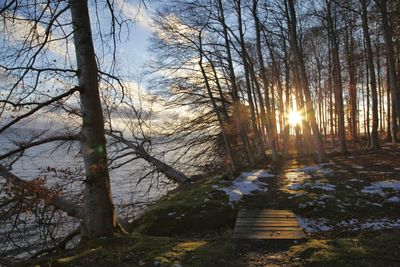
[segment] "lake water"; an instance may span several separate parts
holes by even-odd
[[[79,155],[79,144],[64,144],[60,142],[54,142],[30,149],[13,165],[12,172],[19,177],[30,180],[36,177],[46,177],[49,187],[56,185],[63,187],[67,197],[77,199],[83,187],[82,180],[84,176],[82,159]],[[128,164],[110,171],[110,177],[114,203],[120,217],[131,216],[142,210],[149,203],[154,202],[176,186],[161,176],[150,176],[138,183],[141,178],[148,173],[151,168],[144,160],[136,160]],[[13,240],[7,238],[10,229],[15,222],[13,217],[2,223],[0,227],[0,256],[11,255],[27,256],[24,248],[39,248],[46,244],[39,242],[39,240],[49,238],[45,236],[51,234],[45,229],[40,230],[40,225],[32,214],[23,214],[18,218],[19,230],[12,236]],[[47,222],[58,223],[52,235],[60,237],[69,232],[77,226],[77,221],[71,218],[67,219],[54,213]],[[14,147],[13,140],[25,141],[31,133],[21,130],[4,135],[0,135],[0,142],[1,154]],[[164,155],[162,160],[170,161],[175,159],[179,151]],[[64,175],[62,169],[69,169],[73,175]],[[158,151],[166,148],[160,145]],[[114,154],[111,147],[108,154]],[[152,153],[158,153],[155,148]],[[1,179],[0,184],[5,182]]]

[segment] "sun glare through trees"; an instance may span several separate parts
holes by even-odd
[[[288,115],[287,118],[288,116],[288,121],[291,126],[293,126],[300,125],[300,124],[302,120],[302,116],[300,112],[298,111],[291,111],[291,113],[290,111]]]

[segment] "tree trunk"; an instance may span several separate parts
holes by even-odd
[[[287,44],[285,39],[283,39],[284,64],[285,68],[285,115],[288,116],[290,109],[291,102],[290,95],[290,72],[289,61],[289,57],[287,49]],[[283,156],[287,158],[289,156],[290,140],[290,131],[289,124],[287,123],[284,128],[284,135],[283,139],[284,145],[283,152]]]
[[[392,25],[390,25],[389,20],[387,13],[388,13],[387,0],[378,0],[378,6],[380,10],[381,14],[382,22],[382,27],[386,49],[387,71],[389,78],[390,85],[392,97],[393,106],[394,106],[397,117],[400,117],[400,87],[399,87],[395,64],[395,55],[393,43],[393,34]]]
[[[219,17],[223,30],[223,34],[225,45],[229,74],[229,79],[232,92],[233,105],[234,113],[234,118],[236,128],[239,135],[242,141],[245,152],[246,159],[250,165],[254,165],[255,161],[249,142],[246,130],[243,126],[243,122],[239,119],[240,109],[240,103],[239,96],[238,87],[236,83],[236,78],[234,70],[231,51],[229,38],[228,31],[228,26],[226,25],[223,5],[222,0],[217,0],[217,6],[219,13]]]
[[[230,144],[225,130],[223,120],[215,100],[213,96],[206,72],[203,65],[203,54],[204,52],[202,48],[202,44],[201,31],[199,33],[199,64],[201,71],[206,87],[212,106],[217,117],[224,143],[230,162],[231,168],[230,172],[233,173],[237,170],[235,159],[234,159]]]
[[[390,78],[388,74],[386,77],[387,79],[387,83],[386,81],[387,87],[386,91],[387,109],[387,115],[386,119],[387,127],[387,141],[394,141],[393,138],[392,134],[391,119],[391,97],[390,82]],[[387,63],[386,61],[386,66],[388,70],[388,68]]]
[[[107,135],[113,138],[119,142],[123,144],[132,149],[137,156],[143,159],[156,168],[158,172],[162,173],[169,179],[174,182],[178,184],[182,184],[191,180],[184,174],[178,170],[167,164],[159,160],[153,156],[148,153],[145,149],[126,139],[122,135],[118,135],[112,132],[106,131]]]
[[[348,70],[349,80],[349,88],[350,110],[350,126],[352,138],[353,142],[357,143],[357,97],[356,74],[355,61],[354,48],[355,50],[354,44],[352,26],[353,28],[353,22],[347,27],[345,44],[346,52],[346,57]]]
[[[81,152],[83,157],[86,175],[84,194],[84,214],[82,232],[83,236],[90,238],[102,236],[112,236],[115,224],[114,207],[111,192],[107,161],[106,142],[104,132],[104,125],[97,78],[97,67],[91,32],[90,22],[87,1],[79,0],[71,0],[69,1],[74,32],[74,41],[78,72],[80,97],[82,118],[81,139]]]
[[[251,124],[253,129],[256,147],[255,148],[258,157],[264,157],[265,153],[263,144],[261,140],[261,136],[259,130],[257,126],[257,122],[255,112],[255,107],[254,109],[255,104],[253,100],[250,78],[249,67],[249,61],[247,57],[247,52],[245,44],[243,28],[242,14],[241,7],[241,0],[235,0],[236,9],[238,17],[238,24],[239,36],[241,52],[241,56],[243,64],[245,80],[247,96],[248,98],[248,103],[250,111],[251,119]]]
[[[272,120],[271,107],[270,100],[268,96],[268,83],[261,47],[261,33],[260,24],[257,12],[257,8],[256,1],[253,1],[253,7],[252,12],[255,25],[256,43],[257,56],[260,70],[260,74],[265,94],[265,109],[263,104],[260,106],[261,110],[262,120],[265,120],[265,124],[267,129],[267,133],[269,138],[269,142],[271,147],[272,153],[272,160],[275,162],[279,160],[279,156],[276,145],[276,132],[274,129],[275,125],[272,124]],[[262,99],[261,91],[259,98]]]
[[[378,108],[377,89],[375,71],[371,41],[369,32],[368,27],[368,22],[367,5],[366,0],[361,0],[362,10],[362,26],[366,45],[367,51],[367,59],[370,77],[370,84],[372,99],[372,120],[371,143],[371,149],[379,149],[380,145],[379,146],[378,125]]]
[[[347,149],[345,139],[345,125],[344,116],[343,95],[340,60],[339,57],[339,45],[335,27],[331,12],[331,1],[326,1],[327,10],[328,32],[329,37],[331,44],[331,50],[333,67],[332,70],[333,82],[335,94],[335,101],[338,118],[338,135],[341,149],[342,153],[347,153]]]
[[[289,14],[288,18],[289,22],[289,28],[291,45],[295,59],[296,63],[298,64],[300,75],[300,79],[301,87],[305,97],[305,114],[307,115],[307,119],[310,121],[313,134],[314,144],[316,148],[318,162],[324,162],[326,159],[325,151],[323,145],[323,143],[319,129],[316,121],[314,107],[313,109],[311,95],[309,89],[308,79],[306,71],[304,59],[298,43],[297,36],[296,16],[294,4],[294,0],[287,0],[289,7]]]

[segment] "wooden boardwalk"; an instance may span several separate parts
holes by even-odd
[[[239,211],[236,222],[232,238],[237,239],[267,239],[271,240],[278,239],[289,239],[289,240],[306,238],[305,237],[304,233],[300,226],[294,213],[287,210],[270,210],[267,209],[263,210],[243,210]]]

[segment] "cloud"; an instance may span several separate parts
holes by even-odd
[[[128,0],[119,0],[115,1],[116,6],[120,9],[123,15],[124,15],[129,19],[130,19],[139,25],[150,31],[153,31],[153,22],[151,18],[152,9],[148,6],[144,6],[140,1],[140,4],[135,4]]]
[[[5,17],[0,25],[0,31],[2,34],[2,38],[4,41],[3,50],[13,46],[17,49],[27,45],[38,48],[45,42],[45,48],[56,56],[64,58],[67,52],[65,51],[74,52],[74,50],[71,42],[68,42],[66,35],[73,30],[70,26],[63,26],[62,29],[52,29],[48,36],[46,41],[46,28],[42,23],[34,23],[34,21],[27,17],[21,15],[17,16],[18,15],[13,16],[9,15],[7,20]],[[36,49],[30,49],[33,53]]]

